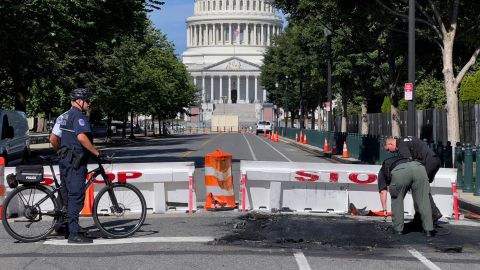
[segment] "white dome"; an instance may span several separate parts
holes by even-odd
[[[194,0],[194,15],[186,19],[187,32],[187,47],[183,55],[183,62],[192,76],[193,83],[202,94],[202,107],[206,107],[212,103],[263,103],[266,99],[266,94],[261,85],[260,78],[260,67],[263,63],[263,56],[267,47],[271,45],[273,36],[280,34],[283,28],[283,22],[271,4],[272,0]]]

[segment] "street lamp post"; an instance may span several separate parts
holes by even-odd
[[[415,100],[415,0],[409,0],[409,14],[408,49],[408,82],[412,84],[412,99],[408,103],[408,109],[407,134],[410,136],[416,136],[416,126],[415,111],[416,107]]]
[[[288,99],[287,95],[288,91],[287,92],[288,82],[289,76],[287,75],[286,74],[285,79],[286,79],[285,86],[284,102],[285,106],[284,110],[285,114],[285,127],[288,127]]]
[[[275,124],[277,128],[279,125],[278,107],[277,104],[278,104],[277,100],[278,94],[277,96],[279,84],[278,83],[277,81],[275,84],[276,89],[275,87],[274,105],[275,120]]]
[[[331,76],[332,70],[331,57],[332,59],[331,52],[331,46],[332,32],[330,28],[332,27],[328,26],[324,29],[325,36],[327,37],[327,101],[329,105],[329,109],[327,112],[327,131],[331,131],[333,127],[332,124],[332,110],[333,106],[332,101],[332,80]]]

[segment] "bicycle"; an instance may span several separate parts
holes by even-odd
[[[9,235],[22,242],[34,242],[44,239],[59,225],[59,221],[66,219],[67,215],[60,191],[63,186],[59,184],[53,166],[53,162],[59,159],[41,156],[44,161],[49,163],[54,185],[53,187],[44,183],[45,177],[37,183],[27,183],[18,181],[18,185],[4,200],[2,212],[2,224]],[[95,225],[106,238],[122,238],[130,236],[140,229],[146,219],[146,204],[145,199],[139,189],[128,183],[113,182],[107,175],[102,163],[112,163],[112,157],[107,157],[96,160],[99,167],[87,173],[86,191],[95,180],[97,176],[101,176],[105,185],[95,196],[92,215]]]

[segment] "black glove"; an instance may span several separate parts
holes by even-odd
[[[98,153],[97,158],[101,159],[107,157],[107,156],[103,151],[99,151],[99,155]]]

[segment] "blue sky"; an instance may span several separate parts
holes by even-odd
[[[181,56],[186,47],[186,18],[193,15],[194,9],[193,0],[165,0],[165,4],[163,6],[161,10],[156,10],[150,14],[150,18],[154,24],[155,28],[159,29],[164,34],[166,34],[169,40],[174,42],[177,54]]]
[[[194,11],[194,0],[165,0],[165,4],[163,5],[161,10],[157,10],[149,14],[155,28],[159,29],[162,33],[167,35],[167,38],[175,44],[176,52],[180,57],[186,47],[186,21],[187,17],[192,16]]]

